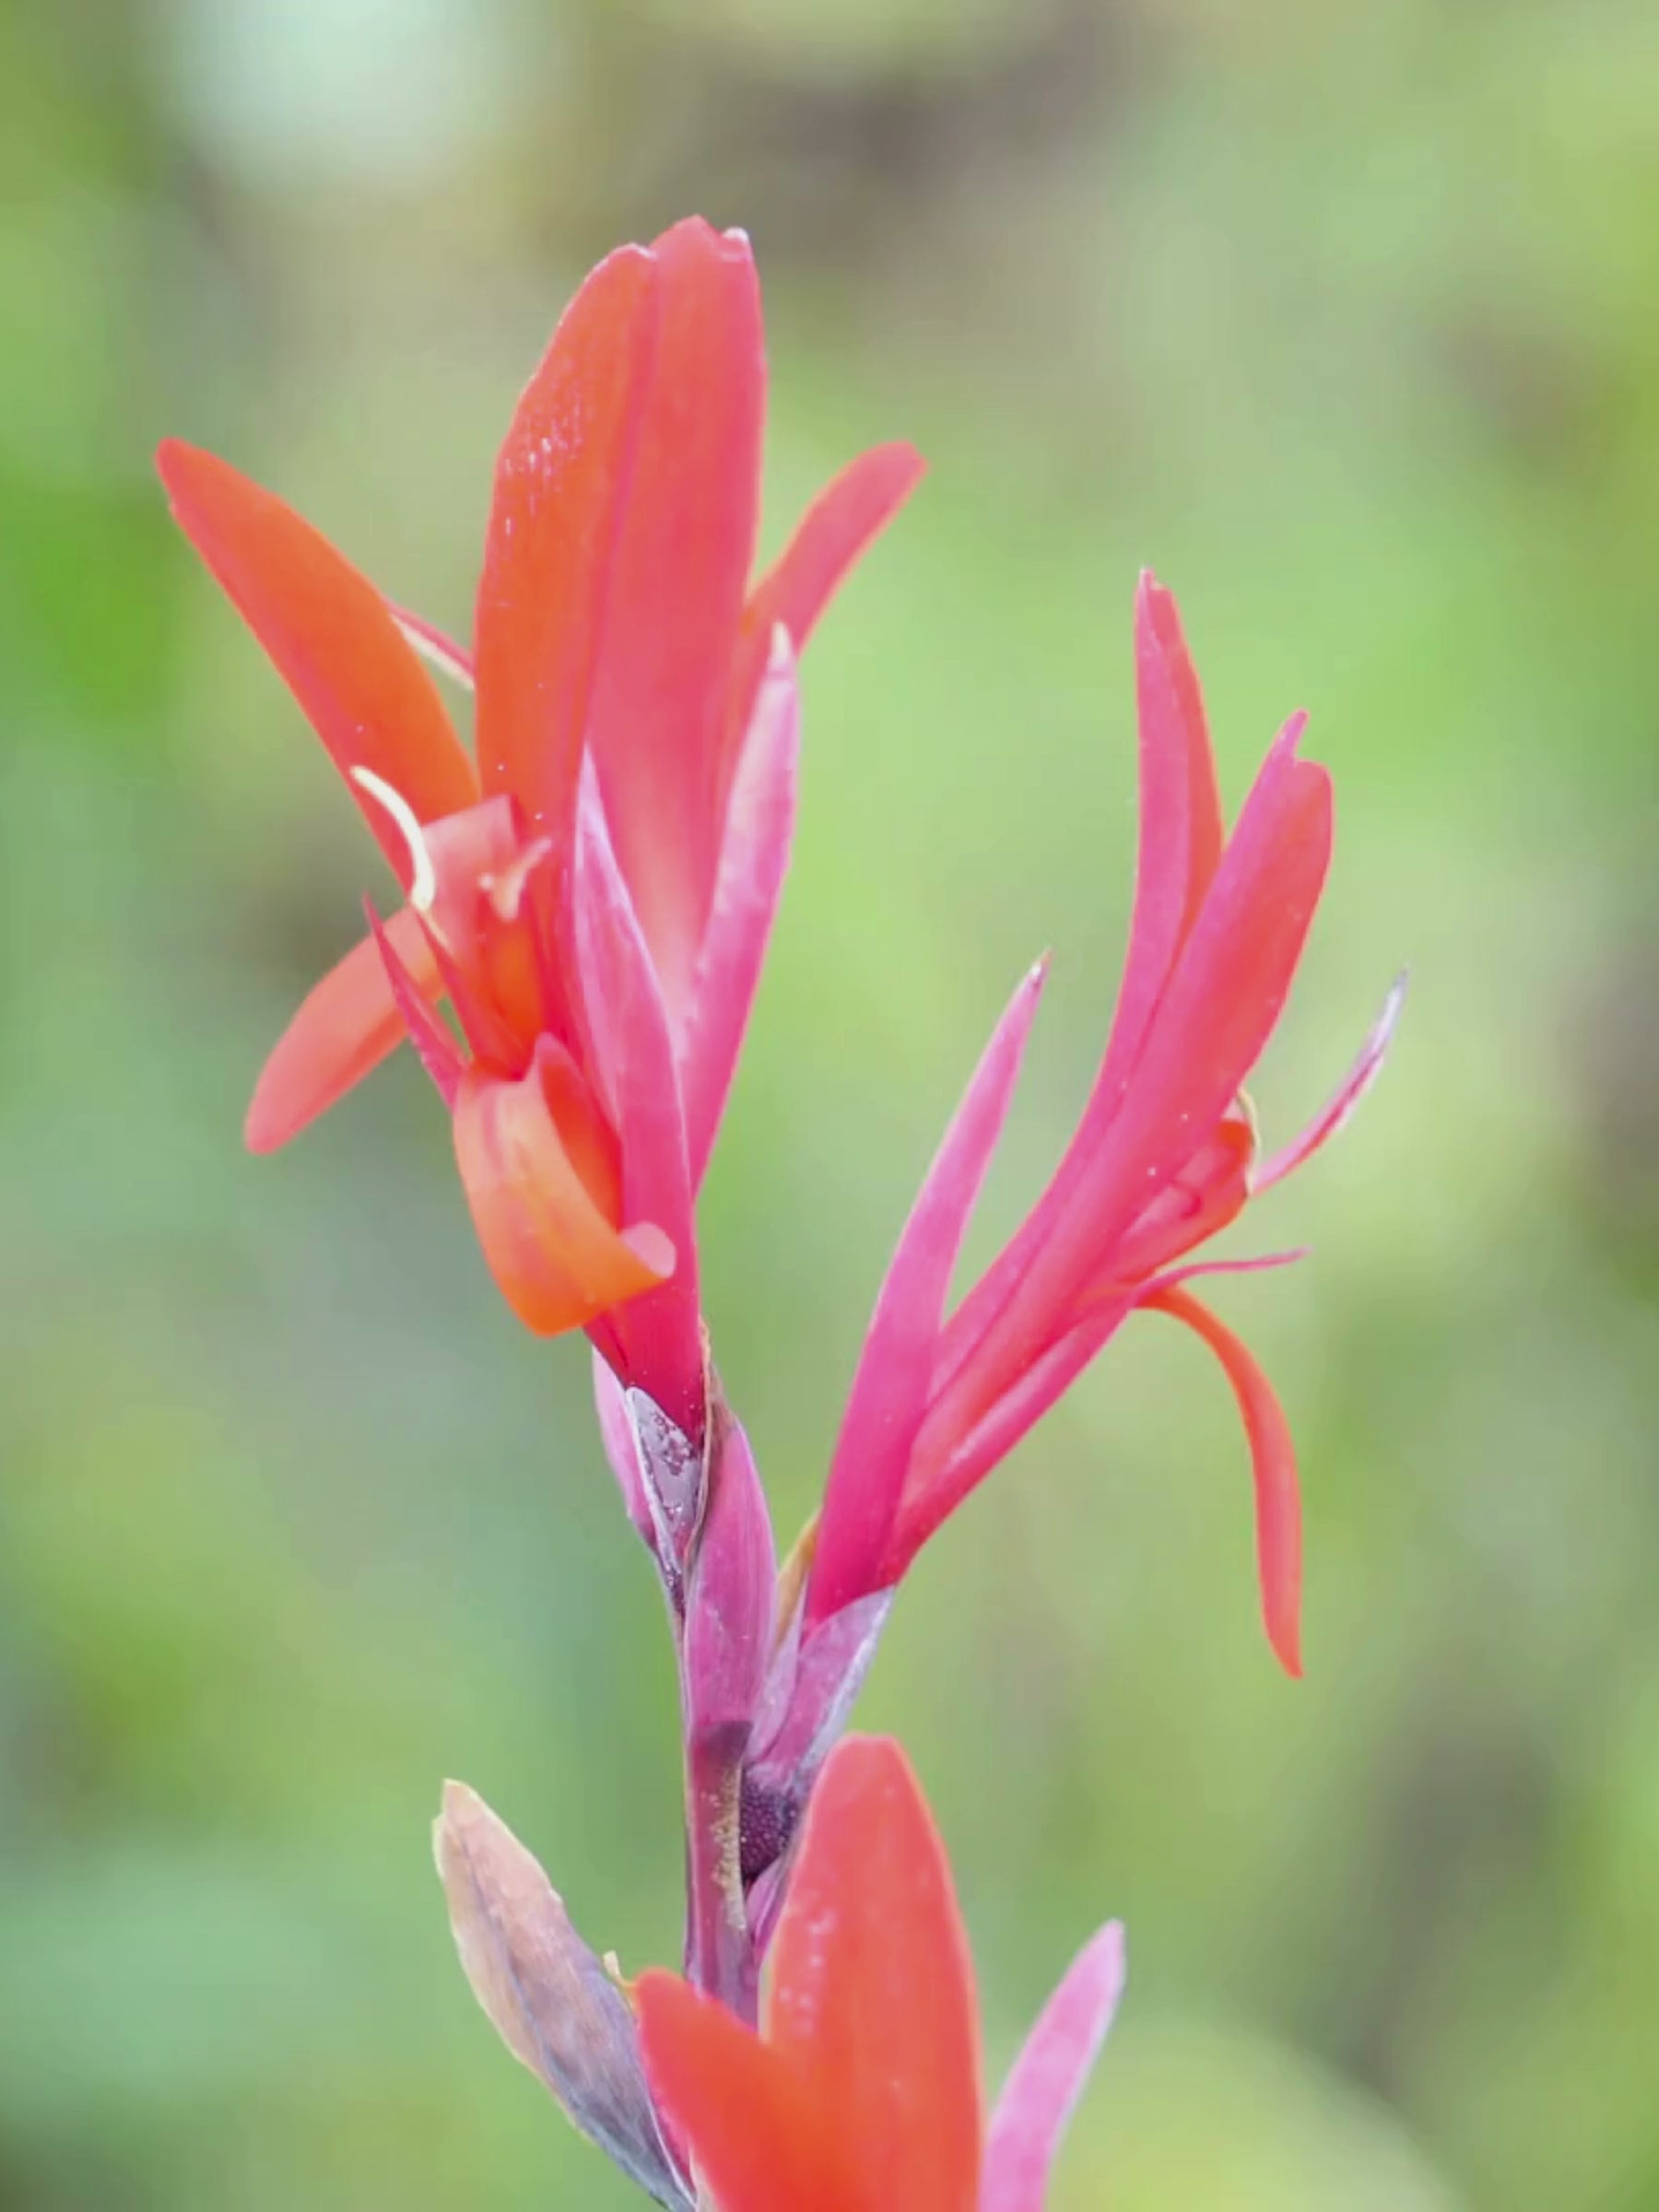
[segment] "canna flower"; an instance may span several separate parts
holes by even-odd
[[[1172,596],[1147,575],[1139,583],[1135,625],[1140,775],[1138,864],[1127,955],[1110,1041],[1077,1131],[1049,1185],[1003,1252],[947,1318],[946,1297],[964,1231],[1006,1112],[1044,978],[1041,965],[1024,978],[993,1037],[907,1223],[876,1308],[832,1463],[804,1606],[803,1649],[846,1608],[895,1585],[926,1539],[1063,1393],[1134,1312],[1149,1309],[1182,1322],[1215,1353],[1241,1410],[1253,1464],[1259,1573],[1267,1635],[1286,1670],[1299,1672],[1300,1510],[1293,1448],[1283,1410],[1247,1347],[1184,1287],[1194,1275],[1277,1264],[1189,1257],[1319,1148],[1349,1116],[1380,1067],[1401,1001],[1397,985],[1349,1076],[1307,1132],[1265,1160],[1243,1085],[1277,1024],[1325,878],[1332,845],[1332,792],[1326,771],[1297,755],[1305,716],[1293,716],[1275,741],[1230,837],[1224,834],[1205,709]]]
[[[773,1949],[765,2025],[759,2035],[675,1975],[651,1971],[635,1985],[644,2060],[659,2108],[686,2146],[713,2203],[730,2212],[1040,2212],[1059,2139],[1112,2018],[1123,1981],[1122,1929],[1108,1924],[1077,1957],[1031,2033],[986,2128],[982,2105],[977,2012],[971,1960],[942,1844],[908,1762],[890,1739],[844,1740],[826,1765],[807,1814]]]
[[[286,1143],[408,1037],[452,1111],[458,1165],[485,1256],[513,1310],[538,1334],[584,1327],[619,1380],[643,1390],[694,1440],[704,1417],[692,1205],[722,1114],[784,872],[793,825],[798,730],[794,658],[846,571],[913,487],[921,465],[904,445],[867,452],[821,494],[777,564],[752,585],[765,381],[759,294],[747,239],[691,220],[603,261],[572,300],[519,405],[497,465],[471,654],[399,609],[283,502],[208,453],[169,441],[158,462],[176,517],[312,720],[395,874],[405,899],[309,994],[265,1066],[247,1118],[247,1143],[261,1152]],[[476,688],[476,758],[467,753],[423,661]]]

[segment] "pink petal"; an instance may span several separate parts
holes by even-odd
[[[594,674],[588,742],[596,763],[615,850],[670,1006],[677,1017],[689,985],[714,879],[719,822],[716,776],[725,692],[755,544],[766,369],[759,288],[747,238],[693,218],[677,225],[652,245],[661,314],[615,562],[601,653]]]
[[[589,276],[561,318],[546,355],[522,396],[499,459],[476,619],[477,759],[485,793],[512,792],[534,830],[545,830],[562,847],[575,802],[582,747],[658,326],[658,271],[650,254],[631,245],[614,252]]]
[[[1116,1112],[1091,1142],[1077,1143],[994,1274],[1004,1302],[999,1312],[979,1298],[971,1320],[979,1335],[964,1344],[965,1324],[953,1319],[948,1354],[966,1415],[975,1418],[1051,1338],[1055,1323],[1088,1277],[1111,1274],[1117,1241],[1203,1145],[1230,1107],[1277,1023],[1328,868],[1332,833],[1330,784],[1324,769],[1295,758],[1304,718],[1298,715],[1279,735],[1254,785],[1143,1044],[1132,1079]]]
[[[436,1013],[370,901],[364,900],[371,935],[382,963],[395,1007],[419,1059],[447,1107],[453,1111],[466,1064],[449,1030]]]
[[[719,789],[727,789],[752,718],[756,695],[770,656],[773,631],[781,624],[801,653],[821,614],[849,570],[903,504],[924,474],[924,464],[912,447],[898,441],[868,451],[851,463],[813,501],[782,556],[753,590],[747,606],[726,699]]]
[[[748,1021],[789,860],[796,807],[799,747],[799,699],[796,669],[787,633],[778,629],[772,660],[759,693],[728,803],[714,888],[679,1044],[679,1065],[685,1095],[690,1169],[694,1185],[701,1182]]]
[[[247,1113],[243,1138],[251,1150],[264,1154],[288,1142],[382,1062],[404,1038],[406,1030],[372,937],[360,940],[309,993],[265,1064]],[[387,924],[387,938],[406,966],[418,991],[431,998],[440,988],[437,969],[418,915],[405,907]]]
[[[1044,981],[1047,964],[1039,962],[1022,980],[993,1033],[909,1217],[882,1287],[857,1370],[830,1473],[806,1601],[807,1624],[826,1618],[879,1584],[878,1578],[926,1403],[934,1354],[951,1273],[1008,1109]]]
[[[1139,752],[1139,834],[1135,901],[1122,987],[1096,1095],[1108,1111],[1122,1091],[1182,942],[1199,911],[1222,852],[1222,823],[1213,759],[1199,684],[1184,641],[1174,597],[1144,571],[1137,589],[1135,624]]]
[[[333,546],[282,500],[210,453],[170,439],[158,451],[157,463],[178,523],[267,653],[328,750],[405,889],[410,881],[409,853],[402,833],[351,780],[352,770],[364,767],[395,789],[423,821],[468,806],[477,794],[474,771],[429,677],[404,639],[378,591]]]
[[[1012,2068],[992,2115],[982,2170],[979,2212],[1043,2212],[1053,2163],[1062,2138],[1116,2011],[1124,1980],[1124,1949],[1122,1924],[1112,1922],[1101,1929],[1077,1957],[1044,2008]]]
[[[582,1006],[588,1027],[586,1062],[620,1140],[623,1219],[656,1222],[675,1246],[679,1265],[659,1289],[612,1317],[629,1383],[645,1392],[677,1428],[700,1441],[703,1425],[704,1370],[692,1195],[678,1084],[667,1019],[651,958],[606,832],[592,776],[585,778],[579,815],[573,913]]]
[[[1251,1449],[1255,1496],[1258,1563],[1265,1621],[1270,1644],[1288,1674],[1300,1676],[1300,1614],[1301,1559],[1300,1511],[1293,1442],[1282,1406],[1247,1347],[1204,1306],[1179,1288],[1156,1290],[1144,1303],[1186,1323],[1215,1352],[1238,1402]]]
[[[1265,1190],[1294,1171],[1344,1127],[1374,1084],[1388,1053],[1405,999],[1407,980],[1403,972],[1396,980],[1352,1067],[1323,1110],[1300,1135],[1258,1167],[1252,1175],[1252,1191]]]

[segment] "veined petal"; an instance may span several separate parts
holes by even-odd
[[[398,792],[421,821],[464,808],[477,796],[475,773],[431,681],[377,589],[291,508],[215,456],[171,439],[158,449],[158,466],[178,523],[267,653],[325,746],[406,890],[410,881],[409,853],[400,830],[350,778],[353,768],[365,768]]]
[[[994,2111],[986,2145],[978,2212],[1043,2212],[1052,2166],[1062,2137],[1115,2013],[1125,1975],[1122,1924],[1113,1922],[1101,1929],[1079,1954],[1049,2001],[1014,2064]]]
[[[1236,1396],[1251,1449],[1255,1498],[1258,1563],[1265,1623],[1271,1646],[1288,1675],[1300,1676],[1300,1621],[1301,1559],[1300,1511],[1293,1441],[1282,1407],[1262,1371],[1243,1343],[1206,1307],[1181,1288],[1156,1290],[1144,1302],[1185,1323],[1214,1352]]]
[[[658,321],[658,271],[649,253],[633,245],[615,251],[589,276],[561,318],[544,359],[521,398],[498,462],[476,620],[477,747],[483,790],[514,794],[531,828],[562,841],[570,829],[591,692],[609,604],[617,547],[632,475]]]
[[[475,1066],[466,1071],[458,1092],[453,1121],[457,1159],[481,1246],[498,1284],[521,1320],[536,1334],[552,1335],[582,1325],[599,1314],[655,1288],[674,1271],[674,1249],[660,1229],[644,1223],[626,1231],[612,1227],[583,1183],[547,1104],[539,1061],[522,1079],[504,1079]]]
[[[882,1584],[881,1570],[927,1400],[934,1357],[951,1273],[1009,1106],[1047,970],[1041,962],[1023,979],[996,1027],[935,1158],[905,1227],[882,1287],[852,1389],[829,1477],[806,1602],[809,1626]]]
[[[743,1042],[790,857],[796,807],[800,726],[797,673],[787,632],[778,629],[773,657],[759,694],[727,807],[715,882],[694,982],[677,1044],[686,1109],[688,1147],[693,1186],[701,1182]]]
[[[822,612],[849,570],[903,504],[924,474],[924,463],[912,446],[897,441],[866,452],[843,469],[809,506],[782,555],[754,588],[745,610],[725,705],[720,791],[728,790],[769,656],[773,631],[781,623],[801,653]]]
[[[253,1152],[269,1152],[288,1142],[384,1059],[406,1033],[380,952],[371,935],[361,940],[307,994],[268,1058],[258,1079],[244,1126],[244,1140]],[[436,964],[418,915],[404,907],[385,924],[388,942],[404,964],[416,989],[429,1001],[440,988]]]
[[[1097,1088],[1098,1109],[1109,1111],[1126,1079],[1183,939],[1196,916],[1222,852],[1223,828],[1213,757],[1199,683],[1186,646],[1174,597],[1144,571],[1135,596],[1135,640],[1139,750],[1139,832],[1134,909],[1123,981],[1110,1041]]]
[[[724,2212],[881,2212],[880,2184],[856,2173],[840,2116],[797,2066],[769,2047],[721,2006],[673,1975],[653,1969],[634,1985],[646,2068],[658,2101],[691,2148],[699,2173]]]
[[[1318,1116],[1294,1139],[1254,1171],[1251,1179],[1253,1191],[1261,1191],[1280,1181],[1305,1163],[1348,1122],[1375,1082],[1388,1053],[1405,999],[1407,980],[1403,972],[1395,981],[1351,1068]]]
[[[617,548],[605,634],[594,683],[588,744],[597,765],[612,840],[671,1009],[677,1011],[688,990],[712,888],[719,841],[715,782],[728,677],[755,543],[766,374],[759,292],[748,239],[692,218],[671,229],[652,245],[660,304],[658,336],[640,416],[635,462]]]
[[[971,1961],[942,1845],[909,1763],[890,1739],[850,1738],[830,1756],[808,1807],[800,1851],[773,1946],[767,2040],[779,2053],[809,2073],[816,2090],[833,2112],[859,2174],[879,2190],[878,2203],[914,2212],[962,2212],[976,2201],[982,2136],[977,2017]]]

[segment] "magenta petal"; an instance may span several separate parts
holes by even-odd
[[[1056,2150],[1116,2011],[1124,1979],[1124,1937],[1120,1923],[1105,1925],[1080,1952],[1049,2001],[1014,2064],[992,2115],[983,2158],[978,2212],[1042,2212]]]
[[[1261,1191],[1280,1181],[1302,1165],[1347,1124],[1375,1082],[1389,1050],[1405,999],[1407,979],[1403,972],[1395,981],[1350,1070],[1323,1110],[1296,1138],[1256,1168],[1251,1178],[1253,1191]]]
[[[573,888],[574,934],[590,1069],[620,1140],[622,1218],[656,1223],[672,1243],[679,1261],[671,1280],[609,1316],[630,1382],[648,1394],[669,1419],[696,1440],[703,1424],[703,1350],[699,1309],[694,1218],[678,1084],[665,1011],[644,940],[607,836],[593,777],[582,780]]]
[[[753,1723],[771,1652],[776,1559],[767,1504],[747,1438],[739,1425],[722,1415],[711,1454],[707,1500],[688,1577],[684,1670],[688,1726],[692,1735],[725,1730],[747,1738]]]
[[[365,912],[394,1004],[421,1064],[438,1089],[445,1106],[453,1111],[466,1063],[451,1032],[420,991],[371,901],[365,899]]]
[[[695,970],[685,1026],[678,1043],[691,1178],[699,1185],[706,1168],[743,1041],[790,856],[796,809],[800,724],[796,664],[788,633],[779,625],[727,802],[710,912]]]
[[[592,1359],[596,1418],[606,1454],[618,1481],[629,1516],[652,1552],[659,1554],[659,1538],[647,1496],[642,1466],[640,1437],[630,1412],[627,1393],[606,1359],[596,1348]]]
[[[880,1585],[879,1575],[925,1405],[944,1305],[960,1244],[1006,1114],[1046,973],[1041,962],[1023,978],[993,1033],[909,1217],[882,1287],[857,1370],[829,1477],[806,1601],[808,1627]]]

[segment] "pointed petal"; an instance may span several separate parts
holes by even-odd
[[[271,1151],[290,1140],[384,1059],[405,1037],[405,1027],[372,936],[362,940],[310,991],[267,1059],[256,1084],[244,1125],[244,1142],[256,1154]],[[437,995],[440,978],[419,916],[405,907],[386,925],[387,939],[404,963],[417,990],[429,999]]]
[[[611,846],[592,775],[583,779],[573,894],[577,962],[589,1032],[587,1061],[620,1139],[623,1218],[657,1223],[677,1253],[677,1267],[656,1294],[615,1317],[629,1381],[646,1393],[669,1419],[699,1442],[702,1436],[704,1358],[699,1296],[694,1211],[677,1070],[666,1015],[649,952]]]
[[[472,654],[436,626],[390,600],[386,603],[397,626],[415,651],[431,665],[468,692],[476,688]]]
[[[807,1597],[807,1623],[819,1621],[876,1587],[926,1404],[934,1355],[951,1275],[1009,1104],[1044,981],[1047,963],[1038,963],[1022,980],[992,1036],[905,1225],[879,1295],[850,1395],[829,1477]]]
[[[658,272],[646,251],[629,245],[612,253],[589,276],[561,318],[546,355],[519,402],[498,463],[476,620],[477,747],[483,790],[515,795],[531,827],[562,841],[569,829],[591,692],[609,601],[618,533],[629,492],[657,322]]]
[[[479,2004],[513,2054],[547,2087],[573,2124],[663,2206],[690,2212],[691,2201],[673,2168],[656,2120],[628,2002],[571,1924],[562,1900],[532,1854],[473,1791],[451,1781],[434,1830],[435,1855],[462,1963]]]
[[[670,1006],[677,1011],[688,989],[713,882],[719,836],[715,781],[728,677],[755,544],[766,371],[759,286],[747,238],[692,218],[671,229],[652,246],[661,305],[659,333],[639,427],[636,458],[617,550],[605,637],[594,679],[589,735],[615,848]]]
[[[406,890],[410,880],[408,846],[394,823],[348,780],[353,767],[364,767],[396,790],[422,821],[467,806],[477,796],[477,779],[434,687],[375,587],[284,502],[211,454],[170,439],[158,451],[158,465],[177,521],[265,650],[324,744]]]
[[[952,1347],[961,1394],[975,1418],[1051,1337],[1054,1324],[1089,1277],[1110,1272],[1118,1241],[1202,1147],[1230,1108],[1278,1021],[1328,868],[1332,834],[1331,784],[1323,768],[1295,757],[1305,718],[1298,715],[1282,730],[1260,772],[1146,1037],[1131,1081],[1113,1112],[1102,1117],[1092,1100],[1065,1160],[993,1274],[1005,1301],[999,1312],[975,1300],[976,1341]]]
[[[797,2068],[762,2042],[723,2007],[674,1976],[653,1969],[640,1977],[635,1991],[647,2069],[659,2102],[690,2147],[710,2198],[726,2212],[877,2212],[882,2200],[852,2167],[838,2115]]]
[[[1208,888],[1222,851],[1222,823],[1213,756],[1198,680],[1187,650],[1174,597],[1144,571],[1137,589],[1135,621],[1136,693],[1139,733],[1139,832],[1134,909],[1123,981],[1099,1088],[1114,1099],[1128,1076],[1178,952]]]
[[[728,805],[710,911],[678,1045],[692,1182],[701,1183],[746,1032],[789,860],[796,809],[800,722],[796,667],[787,634],[780,628],[741,754]]]
[[[1378,1077],[1389,1050],[1405,1000],[1407,979],[1403,972],[1395,981],[1351,1068],[1330,1100],[1312,1123],[1293,1140],[1256,1169],[1252,1177],[1252,1190],[1257,1193],[1280,1181],[1305,1163],[1348,1122]]]
[[[1124,1935],[1120,1923],[1105,1925],[1079,1954],[1049,2001],[1014,2064],[993,2113],[986,2147],[978,2212],[1044,2212],[1053,2161],[1117,2007],[1124,1977]]]
[[[1250,1444],[1255,1496],[1258,1566],[1265,1621],[1270,1644],[1288,1674],[1300,1675],[1300,1622],[1301,1560],[1300,1511],[1294,1448],[1287,1419],[1274,1392],[1247,1347],[1207,1309],[1180,1288],[1157,1290],[1144,1303],[1186,1323],[1213,1350],[1236,1396]]]
[[[900,1747],[888,1739],[852,1738],[832,1753],[815,1791],[773,1947],[768,2039],[776,2050],[803,2068],[831,2112],[861,2177],[881,2188],[880,2202],[913,2212],[961,2212],[976,2201],[982,2132],[977,2018],[971,1962],[943,1848],[918,1784]]]
[[[382,960],[396,1010],[412,1044],[447,1108],[453,1111],[466,1062],[450,1031],[420,989],[371,902],[365,900],[371,933]],[[422,931],[422,943],[429,943]]]
[[[467,1070],[457,1095],[454,1122],[457,1159],[481,1246],[503,1294],[525,1325],[540,1335],[559,1334],[657,1287],[674,1269],[673,1247],[661,1230],[645,1224],[625,1232],[611,1227],[581,1179],[547,1104],[539,1061],[522,1079],[504,1079],[475,1065]]]
[[[920,455],[908,443],[895,442],[865,452],[841,471],[810,505],[782,556],[756,586],[746,607],[726,701],[721,789],[728,788],[769,655],[773,629],[782,624],[800,655],[828,603],[851,568],[911,495],[925,468]]]

